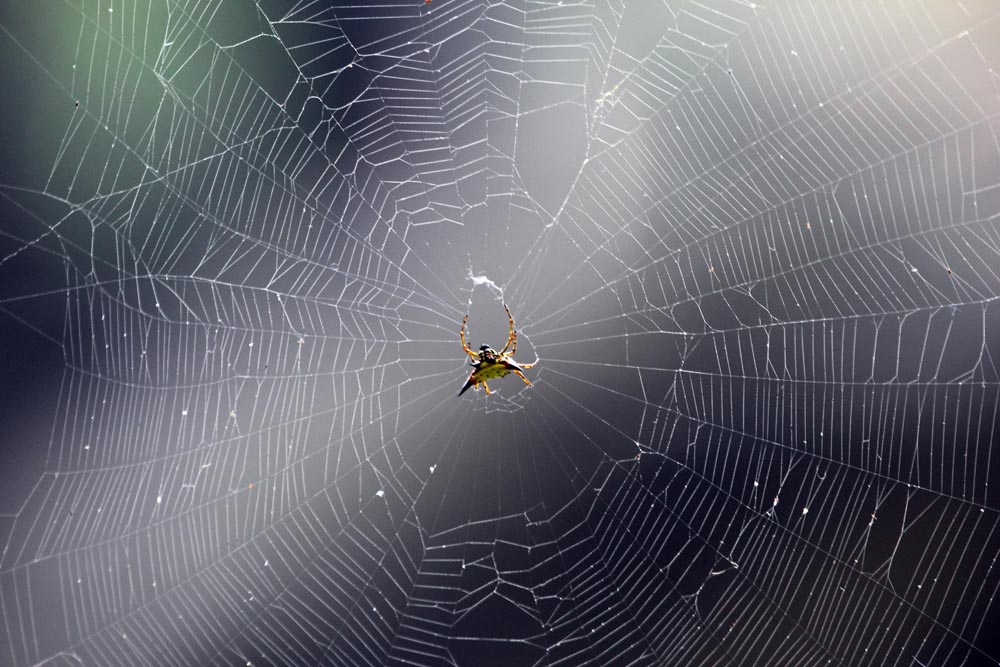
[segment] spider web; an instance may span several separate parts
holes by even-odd
[[[1000,652],[985,630],[998,620],[1000,333],[1000,12],[992,2],[556,2],[448,0],[356,3],[66,1],[4,8],[0,26],[5,82],[3,202],[0,308],[8,325],[61,351],[58,403],[34,416],[52,435],[32,443],[46,458],[0,531],[0,663],[14,665],[375,665],[379,664],[996,665]],[[471,345],[503,343],[506,303],[512,309],[531,388],[512,376],[456,399],[469,371],[457,339],[461,317],[470,312]]]

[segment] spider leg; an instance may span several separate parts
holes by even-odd
[[[517,335],[514,324],[513,318],[507,305],[505,303],[503,306],[508,316],[509,322],[509,335],[507,343],[501,351],[499,355],[508,355],[508,349],[510,349],[509,355],[513,355],[516,351]]]
[[[516,369],[512,369],[512,371],[522,379],[526,385],[531,386],[532,386],[532,383],[524,376],[522,372]],[[524,368],[524,366],[521,367]]]
[[[488,395],[492,394],[492,392],[485,381],[482,381],[481,383],[486,392],[487,396]]]
[[[468,317],[468,313],[463,320],[462,325],[460,331],[460,336],[462,345],[464,350],[474,361],[478,360],[478,355],[472,350],[470,348],[466,340],[465,334],[467,323]]]

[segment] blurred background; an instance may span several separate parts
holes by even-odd
[[[1000,540],[1000,138],[1000,8],[994,1],[672,2],[406,0],[395,3],[62,1],[0,8],[0,147],[0,617],[0,665],[996,665]],[[509,305],[530,387],[512,375],[457,398],[470,370],[458,329],[468,313],[471,346],[505,344]]]

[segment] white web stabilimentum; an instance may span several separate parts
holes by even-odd
[[[31,306],[57,302],[66,312],[60,338],[66,363],[57,409],[37,417],[53,425],[44,471],[0,538],[0,665],[174,665],[589,664],[712,665],[973,665],[1000,658],[983,629],[996,615],[1000,545],[1000,423],[1000,8],[990,2],[669,2],[409,0],[392,4],[85,1],[21,8],[0,18],[1,38],[31,147],[0,187],[13,252],[0,258],[0,285],[30,256],[56,257],[66,278],[61,290],[0,291],[3,312],[31,325]],[[466,313],[473,345],[502,346],[508,329],[503,304],[510,306],[530,387],[512,375],[456,398],[470,371],[458,337]]]

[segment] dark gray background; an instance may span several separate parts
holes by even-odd
[[[994,2],[409,2],[339,5],[226,2],[61,2],[4,6],[0,19],[3,88],[0,191],[0,403],[4,420],[0,474],[0,665],[377,664],[996,665],[1000,544],[997,429],[1000,345],[1000,11]],[[505,341],[505,301],[516,319],[529,388],[512,376],[457,399],[469,370],[457,339],[468,312],[473,347]]]

